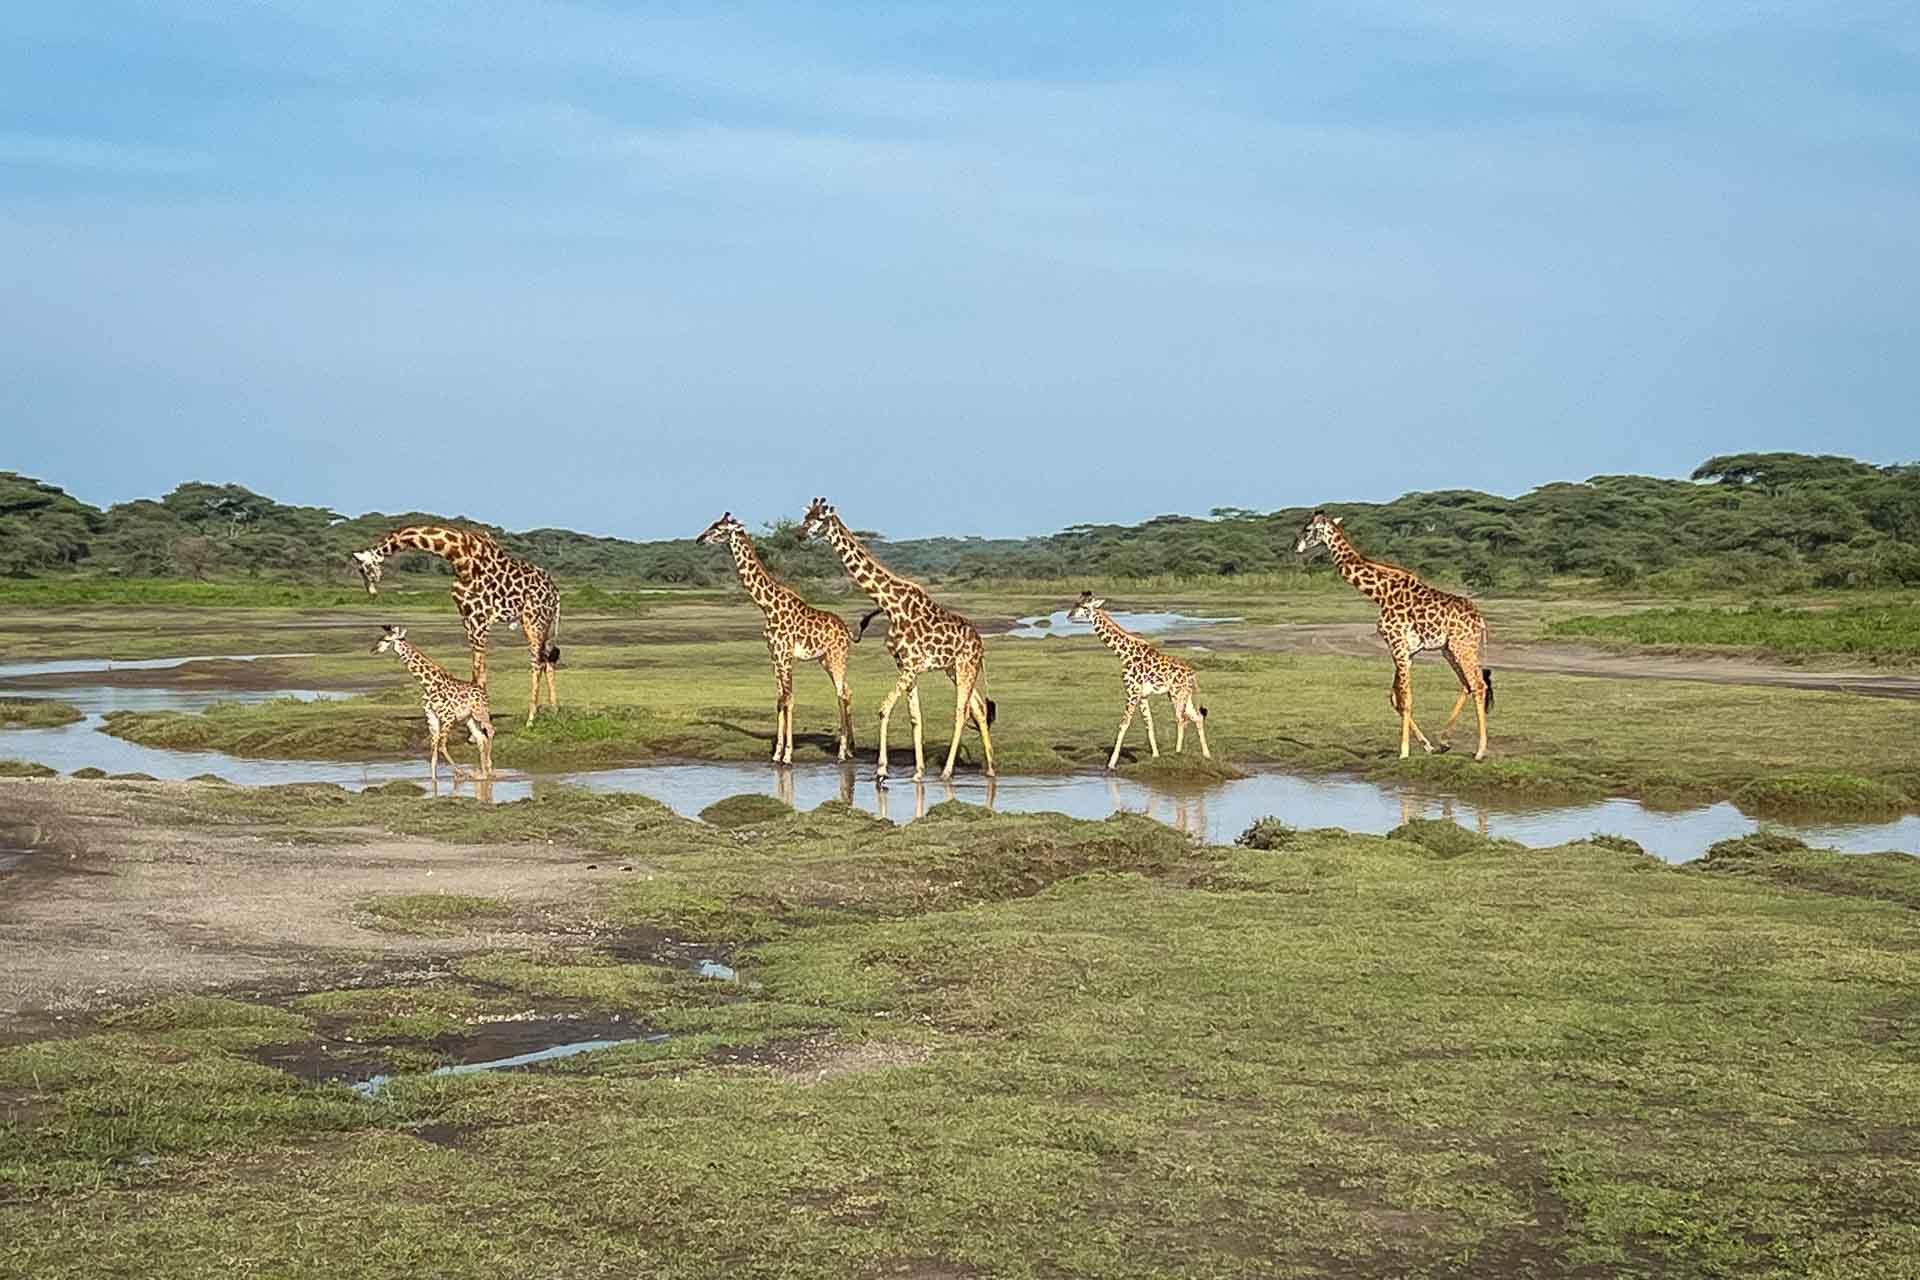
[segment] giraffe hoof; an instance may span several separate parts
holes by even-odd
[[[1483,749],[1475,753],[1473,759],[1477,762],[1483,761],[1487,758],[1488,752]]]

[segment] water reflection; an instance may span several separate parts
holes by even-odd
[[[1545,847],[1604,832],[1627,836],[1672,862],[1698,857],[1713,841],[1750,833],[1761,825],[1726,802],[1680,812],[1652,811],[1631,800],[1614,799],[1578,805],[1507,807],[1347,778],[1310,777],[1265,770],[1244,778],[1204,786],[1172,787],[1117,775],[1014,776],[995,780],[964,773],[949,783],[934,782],[934,801],[957,799],[1010,812],[1055,811],[1092,819],[1123,811],[1142,813],[1211,842],[1230,841],[1259,817],[1270,816],[1302,828],[1334,826],[1381,834],[1413,818],[1445,818],[1485,834]],[[31,692],[75,704],[87,719],[61,728],[0,730],[0,756],[40,761],[66,773],[84,767],[177,780],[209,773],[246,786],[323,780],[355,788],[400,779],[426,784],[424,760],[349,762],[241,759],[220,753],[144,747],[97,732],[106,711],[122,709],[199,711],[216,702],[347,696],[307,690],[247,691],[102,686],[76,681],[72,687]],[[929,783],[913,784],[913,797],[873,786],[870,766],[855,768],[826,763],[772,769],[765,764],[688,763],[552,775],[500,774],[493,779],[447,784],[443,794],[494,803],[521,799],[549,785],[570,784],[601,791],[646,793],[688,816],[729,795],[759,791],[803,810],[835,798],[901,823],[925,816]],[[1920,816],[1879,824],[1770,824],[1818,845],[1854,851],[1898,850],[1920,853]]]

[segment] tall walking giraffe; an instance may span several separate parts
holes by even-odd
[[[1376,628],[1389,649],[1396,667],[1389,702],[1401,717],[1400,757],[1408,757],[1410,732],[1429,753],[1435,749],[1412,719],[1411,656],[1422,651],[1441,650],[1459,679],[1463,689],[1441,734],[1443,741],[1451,731],[1469,697],[1475,702],[1479,731],[1476,761],[1487,756],[1486,717],[1493,704],[1492,670],[1479,664],[1486,637],[1486,622],[1473,601],[1429,586],[1408,568],[1364,558],[1351,543],[1339,519],[1317,510],[1303,527],[1295,551],[1302,554],[1318,544],[1327,546],[1342,577],[1381,608]]]
[[[550,707],[558,705],[554,671],[560,652],[555,642],[559,620],[559,595],[553,578],[541,567],[508,554],[492,536],[478,530],[419,524],[390,531],[373,549],[352,553],[370,595],[377,594],[384,560],[405,550],[422,550],[447,560],[456,572],[452,595],[466,631],[472,658],[472,682],[484,687],[487,681],[486,656],[489,629],[503,619],[523,630],[531,654],[531,680],[527,724],[532,725],[536,713],[541,675],[545,674]]]
[[[902,695],[907,696],[914,741],[916,782],[924,776],[923,726],[917,688],[918,676],[930,670],[945,670],[956,686],[956,713],[952,740],[941,778],[950,780],[969,715],[981,731],[986,776],[995,776],[990,730],[997,707],[981,688],[984,675],[984,644],[977,630],[964,618],[936,604],[922,586],[895,574],[875,559],[824,498],[815,498],[803,516],[803,536],[823,536],[839,556],[850,577],[890,618],[885,644],[901,675],[881,704],[876,781],[884,784],[887,774],[887,731],[891,710]]]
[[[834,685],[839,707],[838,760],[847,761],[853,758],[853,734],[850,687],[846,678],[850,649],[855,640],[846,622],[837,615],[811,606],[792,588],[776,578],[763,564],[744,525],[728,512],[697,537],[699,544],[727,543],[745,592],[764,614],[764,630],[777,684],[776,729],[773,763],[793,764],[793,662],[818,660]]]
[[[1205,731],[1206,707],[1196,704],[1197,678],[1192,665],[1167,655],[1149,642],[1120,626],[1105,609],[1105,600],[1084,591],[1067,615],[1070,621],[1090,621],[1102,641],[1122,659],[1126,704],[1107,769],[1114,769],[1136,709],[1143,713],[1152,756],[1159,757],[1149,697],[1160,693],[1169,697],[1176,720],[1176,753],[1183,753],[1185,726],[1190,720],[1197,730],[1203,759],[1211,759]]]

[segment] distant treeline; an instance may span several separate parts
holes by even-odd
[[[1843,457],[1758,452],[1710,458],[1686,480],[1620,475],[1549,484],[1513,500],[1466,489],[1415,493],[1381,504],[1328,502],[1366,552],[1478,590],[1534,588],[1556,578],[1587,578],[1621,588],[1755,590],[1920,586],[1920,464],[1880,467]],[[95,508],[40,480],[0,471],[0,573],[134,578],[243,579],[310,583],[351,581],[347,556],[403,522],[446,522],[487,528],[507,547],[576,582],[708,585],[730,580],[727,556],[689,541],[636,542],[551,529],[509,532],[463,516],[413,512],[345,516],[325,508],[285,505],[237,485],[183,484],[161,498]],[[1216,508],[1207,518],[1168,515],[1134,525],[1078,525],[1049,536],[1020,539],[944,538],[876,542],[877,553],[899,571],[932,580],[1186,578],[1304,572],[1291,547],[1307,508],[1268,512]],[[823,547],[802,543],[790,523],[764,532],[762,550],[777,571],[795,579],[837,580],[838,565]],[[444,564],[411,555],[397,569],[443,573]],[[1323,556],[1309,571],[1329,573]]]

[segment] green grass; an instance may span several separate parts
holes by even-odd
[[[0,697],[0,729],[57,727],[83,720],[85,716],[71,704],[48,698],[32,698]]]
[[[132,1011],[93,1033],[1,1050],[0,1150],[0,1275],[196,1274],[812,1276],[1911,1276],[1920,1241],[1920,1166],[1911,1157],[1920,1102],[1920,859],[1846,857],[1768,844],[1684,870],[1596,841],[1537,851],[1412,823],[1397,840],[1295,831],[1276,850],[1203,848],[1138,817],[1092,822],[944,806],[904,829],[831,805],[781,822],[720,831],[630,798],[569,792],[490,810],[310,788],[236,794],[210,789],[153,797],[151,820],[379,828],[465,840],[564,839],[634,858],[652,879],[621,879],[605,905],[609,928],[723,948],[743,981],[717,984],[579,944],[468,957],[440,984],[312,993],[281,1009],[236,1000],[171,1002]],[[409,1067],[373,1102],[261,1066],[258,1047],[331,1029],[377,1050],[457,1034],[485,1015],[556,1003],[628,1014],[672,1038],[571,1059],[547,1071],[434,1078]]]
[[[0,759],[0,777],[13,777],[40,778],[57,776],[57,771],[40,763],[10,759]]]
[[[377,927],[394,931],[421,934],[457,933],[467,926],[501,920],[512,913],[510,904],[491,897],[438,893],[418,893],[403,895],[378,895],[362,902],[360,909],[372,918]]]
[[[1843,604],[1828,609],[1788,609],[1759,605],[1736,609],[1680,607],[1603,615],[1579,615],[1547,624],[1548,635],[1663,648],[1730,650],[1797,659],[1835,654],[1874,661],[1909,662],[1920,658],[1920,604],[1909,600]]]

